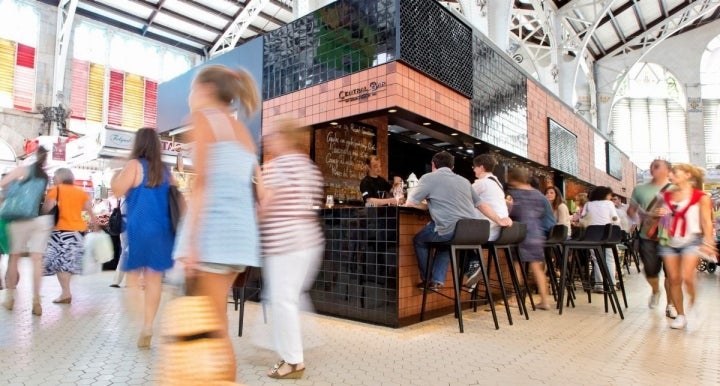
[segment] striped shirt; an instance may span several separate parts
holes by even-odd
[[[268,256],[291,253],[300,248],[308,248],[320,246],[324,243],[324,238],[318,218],[318,212],[312,207],[321,205],[323,190],[323,176],[306,154],[290,154],[277,157],[263,166],[263,183],[271,191],[270,202],[264,204],[260,221],[260,227],[263,255]]]

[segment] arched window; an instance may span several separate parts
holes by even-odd
[[[634,163],[642,168],[647,167],[653,159],[660,157],[676,162],[687,162],[689,158],[685,104],[685,94],[676,77],[666,69],[654,63],[638,63],[631,70],[618,89],[613,106],[610,123],[610,133],[614,143],[627,154]]]
[[[13,108],[26,111],[34,110],[36,83],[36,50],[39,32],[39,16],[32,5],[18,0],[0,0],[0,107]]]

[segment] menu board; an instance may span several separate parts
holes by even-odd
[[[316,129],[314,134],[315,156],[315,162],[323,174],[325,181],[325,194],[333,194],[338,201],[358,201],[362,199],[359,189],[360,181],[366,176],[366,169],[365,162],[367,157],[376,154],[376,128],[360,123],[347,123]]]

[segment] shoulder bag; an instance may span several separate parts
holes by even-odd
[[[659,240],[659,234],[658,230],[660,218],[652,215],[651,213],[655,208],[664,193],[672,184],[668,183],[662,188],[656,196],[650,203],[646,209],[648,216],[644,222],[643,221],[643,226],[646,230],[647,239],[657,241]]]
[[[48,213],[49,215],[53,215],[54,219],[54,223],[56,226],[59,220],[59,186],[60,185],[56,186],[56,202],[54,206],[52,207]]]
[[[40,204],[43,198],[47,183],[46,179],[35,176],[34,169],[35,165],[31,165],[28,177],[22,181],[17,180],[11,183],[7,189],[6,198],[0,210],[0,218],[7,221],[11,221],[34,218],[38,216],[40,212]]]
[[[112,211],[109,217],[108,224],[108,233],[113,236],[116,236],[122,233],[124,229],[123,224],[123,218],[121,210],[120,199],[117,199],[117,205]]]

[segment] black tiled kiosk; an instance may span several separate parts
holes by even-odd
[[[322,209],[321,216],[324,226],[326,240],[325,253],[319,273],[310,293],[317,311],[321,313],[366,322],[395,327],[418,322],[419,304],[422,293],[414,287],[418,279],[417,265],[411,239],[429,220],[427,213],[416,209],[391,207],[350,207],[348,208]],[[430,305],[442,314],[451,311],[452,303],[438,299]]]

